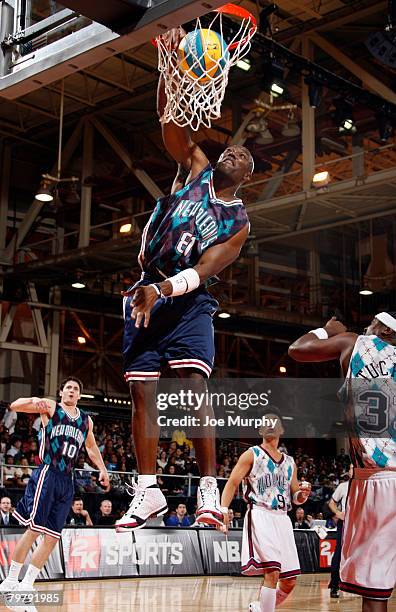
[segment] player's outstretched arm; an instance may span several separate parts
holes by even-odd
[[[328,335],[328,339],[319,339],[314,333],[310,332],[300,337],[289,347],[288,352],[289,356],[295,360],[301,362],[318,362],[339,359],[342,361],[346,354],[351,352],[357,338],[357,334],[346,331],[346,327],[334,317],[325,324],[324,328]]]
[[[109,476],[106,468],[101,454],[96,442],[93,432],[93,423],[91,418],[89,416],[89,427],[87,437],[85,441],[85,446],[89,457],[95,465],[99,470],[99,481],[104,488],[108,490],[110,489]]]
[[[54,413],[56,405],[55,401],[50,399],[34,397],[28,398],[20,398],[11,403],[10,408],[12,411],[19,412],[40,414],[44,414],[52,417]]]
[[[290,486],[292,497],[293,503],[300,505],[305,503],[309,497],[311,493],[311,483],[305,482],[307,481],[302,482],[298,481],[297,474],[297,469],[295,465]]]
[[[242,248],[249,234],[249,223],[239,231],[239,232],[222,244],[216,245],[207,249],[201,257],[194,269],[198,272],[201,283],[218,274],[236,260],[239,256]]]
[[[181,127],[172,122],[161,123],[163,141],[166,148],[169,153],[175,160],[178,164],[182,164],[189,174],[189,180],[191,180],[204,168],[208,165],[209,161],[201,149],[191,138],[190,128],[185,127]],[[167,46],[171,49],[177,49],[178,46],[185,33],[182,28],[174,28],[165,34],[163,37]],[[157,110],[159,117],[163,116],[164,110],[167,102],[164,82],[161,74],[159,81],[157,93]]]
[[[196,282],[195,287],[187,279],[183,284],[183,279],[181,279],[183,289],[181,293],[187,293],[200,285],[211,277],[216,275],[238,258],[242,247],[247,238],[249,231],[248,223],[244,228],[224,243],[208,248],[199,260],[197,264],[190,272],[194,275]],[[158,293],[152,285],[138,287],[130,292],[123,292],[124,296],[133,294],[133,307],[131,316],[135,321],[135,326],[138,327],[143,323],[146,328],[149,323],[151,311],[158,297]],[[174,295],[174,288],[171,280],[166,280],[158,284],[163,296],[168,297]],[[183,271],[172,279],[183,275]]]
[[[228,508],[234,498],[235,492],[242,481],[249,473],[253,465],[253,452],[249,449],[241,455],[237,463],[233,469],[221,495],[221,509],[223,513],[223,516],[225,531],[227,531],[229,522]]]

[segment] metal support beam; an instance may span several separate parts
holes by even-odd
[[[59,355],[60,325],[60,319],[61,313],[57,310],[53,310],[49,315],[47,330],[49,345],[49,352],[47,353],[45,365],[45,396],[56,397],[58,384]],[[59,306],[61,303],[61,293],[59,287],[56,286],[51,289],[50,298],[50,302]]]
[[[339,64],[348,70],[356,77],[362,81],[362,83],[374,92],[393,104],[396,104],[396,93],[386,86],[385,83],[379,80],[340,50],[340,48],[335,46],[322,36],[316,33],[312,33],[308,36],[312,41],[316,45],[324,51],[331,57],[335,59]]]
[[[3,0],[1,0],[0,5],[0,74],[0,78],[8,74],[10,70],[12,59],[12,48],[8,46],[3,46],[3,41],[13,32],[14,22],[14,10],[10,3]]]
[[[14,350],[18,351],[34,353],[48,354],[49,350],[48,348],[44,348],[36,345],[24,344],[16,342],[0,342],[0,349]]]
[[[320,289],[321,285],[320,276],[320,255],[316,249],[309,252],[309,275],[310,281],[309,294],[309,298],[310,312],[316,311],[319,304],[321,300],[321,294]]]
[[[85,184],[86,179],[92,175],[93,169],[93,158],[94,132],[92,123],[88,120],[86,120],[84,126],[83,151],[82,182],[81,197],[80,228],[78,248],[88,247],[90,239],[91,219],[92,185]]]
[[[109,128],[102,123],[96,118],[90,118],[93,124],[97,130],[109,144],[131,172],[132,172],[152,196],[155,200],[164,195],[164,194],[161,190],[145,171],[134,167],[134,161],[132,157],[125,147],[118,141]]]
[[[363,177],[365,174],[365,161],[363,143],[363,135],[358,133],[352,136],[352,173],[353,177]]]
[[[48,348],[48,342],[44,327],[41,310],[37,307],[32,306],[34,307],[30,307],[35,331],[37,339],[39,345],[44,348]],[[28,282],[28,292],[30,301],[34,303],[38,303],[37,291],[33,282]]]
[[[6,246],[7,223],[8,205],[9,188],[11,165],[11,148],[8,142],[3,142],[2,150],[0,156],[1,162],[0,177],[1,175],[0,188],[0,254],[2,253]]]
[[[289,150],[283,162],[280,170],[273,174],[271,178],[267,183],[261,194],[259,196],[260,199],[271,199],[276,193],[284,178],[284,175],[290,171],[292,167],[300,153],[298,150]]]
[[[13,323],[17,307],[14,305],[9,307],[9,309],[0,328],[0,344],[6,342]]]
[[[16,250],[20,247],[34,223],[44,204],[35,199],[27,212],[20,226],[16,235],[15,234],[5,249],[4,255],[6,259],[11,260]],[[82,124],[80,120],[70,137],[62,153],[62,167],[67,166],[80,140]],[[57,160],[52,167],[50,174],[53,175],[57,173]]]
[[[303,191],[310,191],[315,167],[315,110],[310,106],[309,99],[308,88],[302,76],[301,80],[302,86],[302,148],[303,170]],[[309,60],[313,60],[313,50],[309,40],[306,36],[302,36],[302,55]]]

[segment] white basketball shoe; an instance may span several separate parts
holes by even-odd
[[[198,489],[197,500],[196,523],[202,523],[210,525],[223,525],[223,515],[220,509],[220,497],[218,488],[216,478],[207,476],[200,479],[200,483]]]
[[[7,577],[5,580],[0,583],[0,604],[4,603],[8,609],[13,609],[10,604],[11,598],[8,598],[7,595],[18,589],[19,584],[18,580],[12,580]]]
[[[7,578],[0,586],[0,592],[3,592],[2,589],[5,588],[5,592],[4,596],[5,602],[6,607],[14,612],[38,612],[37,609],[31,602],[33,598],[28,596],[28,594],[37,592],[34,587],[28,587],[21,582],[12,581],[11,588],[6,584],[4,588],[4,585],[7,581]],[[11,592],[16,593],[21,592],[27,595],[21,595],[17,602],[16,598],[13,598]],[[11,595],[7,599],[7,593]]]
[[[249,604],[249,612],[261,612],[261,606],[259,601],[254,601]]]
[[[145,488],[133,482],[132,486],[128,485],[128,493],[134,497],[128,509],[122,517],[116,523],[116,532],[129,531],[139,529],[145,526],[148,519],[156,517],[163,516],[168,510],[167,502],[165,497],[157,485],[152,485]]]

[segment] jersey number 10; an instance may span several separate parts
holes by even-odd
[[[66,440],[63,444],[62,455],[72,459],[74,458],[76,454],[78,449],[76,445],[72,444],[67,441]]]

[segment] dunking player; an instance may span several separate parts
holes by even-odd
[[[125,329],[123,346],[125,379],[129,382],[133,405],[133,434],[139,474],[136,494],[127,512],[117,524],[117,529],[143,527],[149,517],[164,514],[167,509],[166,499],[156,484],[156,455],[159,432],[156,422],[155,387],[162,367],[167,364],[182,377],[189,378],[192,385],[204,385],[205,378],[210,376],[214,358],[214,338],[212,318],[218,305],[205,288],[205,282],[223,270],[237,258],[249,232],[249,222],[243,202],[235,195],[239,186],[250,179],[253,171],[253,158],[244,146],[231,146],[225,150],[213,169],[199,146],[191,139],[189,131],[171,122],[161,125],[165,148],[180,166],[171,195],[160,198],[143,232],[139,261],[143,271],[141,279],[126,295],[124,302]],[[220,511],[216,479],[215,434],[208,428],[204,437],[196,437],[194,441],[201,477],[198,493],[197,521],[216,525],[223,519]],[[158,88],[157,109],[161,117],[166,101],[164,85],[161,79]],[[177,45],[183,33],[178,29],[169,34],[169,41]],[[206,407],[209,415],[212,408]]]
[[[355,434],[350,437],[350,449],[354,471],[347,500],[344,526],[340,572],[342,590],[363,596],[362,608],[364,612],[385,612],[396,580],[396,548],[393,543],[396,530],[396,416],[395,410],[396,384],[396,312],[382,312],[377,314],[363,336],[347,332],[345,327],[333,317],[324,327],[307,333],[291,345],[288,352],[295,360],[303,362],[317,362],[338,359],[346,377],[344,388],[347,404],[347,418],[350,422],[352,413]]]
[[[292,524],[287,512],[291,505],[291,498],[296,505],[304,504],[310,494],[311,488],[310,483],[299,483],[297,479],[297,469],[292,457],[278,450],[279,438],[284,432],[279,415],[272,413],[264,415],[270,423],[273,418],[277,422],[263,426],[259,432],[263,437],[262,444],[250,448],[241,455],[228,480],[221,497],[221,508],[224,518],[225,532],[228,527],[228,510],[238,486],[244,479],[244,496],[248,506],[244,521],[241,561],[243,575],[264,575],[263,585],[260,590],[259,601],[252,602],[248,608],[253,612],[273,612],[276,606],[284,602],[295,586],[296,576],[301,573]]]
[[[0,592],[5,593],[17,589],[21,591],[32,590],[34,582],[59,539],[72,503],[74,493],[73,470],[81,448],[84,443],[90,458],[100,471],[99,481],[106,488],[109,483],[108,474],[94,437],[92,419],[76,406],[82,392],[82,383],[77,378],[69,377],[61,383],[59,395],[61,399],[59,404],[52,400],[35,397],[18,399],[11,404],[12,411],[34,414],[38,412],[41,416],[42,426],[39,434],[40,438],[39,455],[42,463],[33,472],[29,480],[23,497],[18,503],[13,515],[23,525],[28,528],[19,540],[14,551],[8,576],[0,585]],[[43,534],[44,538],[34,552],[22,582],[18,582],[19,575],[28,553],[39,534]],[[34,610],[34,606],[16,607],[17,610]]]

